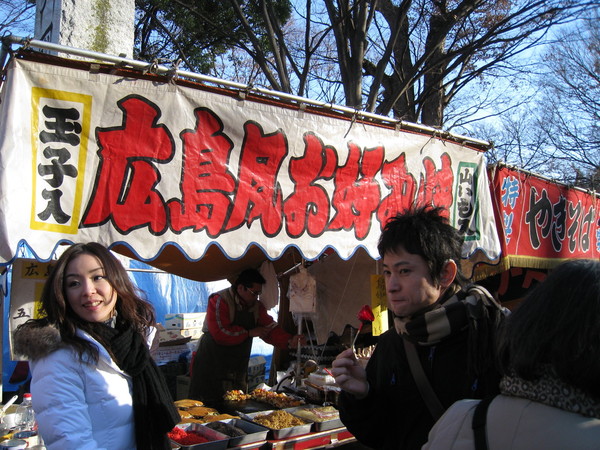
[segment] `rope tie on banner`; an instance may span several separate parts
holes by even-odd
[[[118,69],[122,69],[127,66],[126,62],[122,60],[123,61],[119,61],[114,64],[114,68],[111,70],[111,74],[115,74]],[[121,58],[125,58],[128,56],[124,53],[120,53],[119,56]]]
[[[250,83],[246,85],[244,89],[239,91],[238,94],[239,99],[242,101],[244,101],[245,100],[247,96],[254,87],[253,83]]]
[[[398,133],[402,131],[402,122],[401,120],[397,120],[394,126],[396,133]]]
[[[144,74],[152,73],[153,74],[157,74],[159,63],[158,59],[154,59],[142,72]]]
[[[347,131],[344,136],[345,139],[356,122],[359,113],[360,113],[358,109],[355,109],[351,119],[351,121]]]
[[[306,111],[307,105],[305,102],[299,102],[298,105],[298,116],[299,118],[303,118]]]
[[[431,138],[436,138],[443,139],[444,137],[444,135],[442,131],[437,129],[434,129],[431,134]]]
[[[168,72],[166,76],[168,77],[169,81],[169,83],[174,84],[179,77],[178,73],[179,67],[182,62],[182,59],[178,59],[171,67]]]
[[[29,49],[30,47],[31,42],[32,38],[30,37],[26,37],[22,42],[22,49],[25,50]]]
[[[433,129],[430,136],[420,149],[420,154],[424,154],[423,153],[428,145],[437,138],[438,138],[442,145],[446,146],[446,141],[442,138],[444,138],[444,134],[441,130]]]
[[[100,64],[95,63],[91,63],[89,67],[89,74],[92,76],[96,75],[100,73]],[[110,73],[112,74],[116,73],[117,69],[111,69]]]

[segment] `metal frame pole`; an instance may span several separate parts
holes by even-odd
[[[188,71],[180,70],[175,67],[168,67],[154,62],[150,63],[88,50],[69,47],[49,42],[25,38],[13,35],[2,36],[2,45],[20,45],[24,47],[31,47],[88,58],[97,61],[107,62],[143,71],[150,71],[158,75],[180,76],[185,78],[241,90],[247,92],[252,92],[271,97],[275,97],[305,105],[310,105],[370,120],[386,123],[398,127],[423,133],[442,138],[447,138],[462,144],[469,144],[484,147],[491,147],[489,142],[441,130],[428,126],[410,122],[401,121],[388,117],[340,105],[310,99],[294,95],[221,79]]]

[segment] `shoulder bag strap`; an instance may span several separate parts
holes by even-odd
[[[424,371],[418,356],[415,345],[405,339],[402,339],[410,369],[413,377],[416,383],[420,393],[429,410],[432,417],[436,421],[440,418],[445,410],[433,389]]]
[[[476,407],[473,415],[472,426],[474,437],[475,450],[487,450],[488,448],[486,429],[486,421],[488,408],[491,402],[495,399],[495,395],[481,400]]]

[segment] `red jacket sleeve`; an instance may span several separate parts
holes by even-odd
[[[273,327],[271,331],[264,341],[268,343],[282,349],[288,349],[288,343],[292,335],[286,332],[282,327],[278,325],[272,325]],[[258,326],[268,326],[275,323],[274,319],[269,315],[266,309],[263,304],[259,302]]]
[[[230,318],[229,305],[223,300],[221,296],[217,294],[213,294],[209,298],[207,309],[206,320],[208,324],[208,329],[211,335],[216,342],[221,345],[238,345],[250,338],[247,330],[240,326],[232,324]]]

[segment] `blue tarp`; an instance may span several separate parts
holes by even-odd
[[[166,314],[175,313],[182,313],[205,312],[207,308],[208,297],[210,294],[206,283],[194,281],[163,272],[153,271],[151,267],[141,262],[135,260],[131,260],[129,268],[134,269],[128,273],[138,287],[146,293],[146,299],[155,306],[157,321],[164,324],[164,318]],[[148,272],[135,271],[135,269],[152,270]]]

